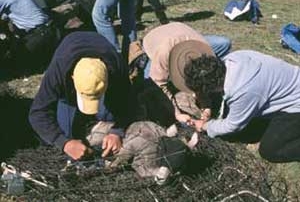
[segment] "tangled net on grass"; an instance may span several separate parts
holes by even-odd
[[[46,187],[38,185],[32,182],[26,181],[24,193],[20,196],[15,196],[13,200],[31,201],[29,202],[40,201],[78,202],[109,201],[156,201],[191,201],[212,202],[241,201],[254,202],[261,201],[265,202],[270,201],[286,201],[286,194],[283,190],[274,195],[263,164],[241,145],[237,144],[230,144],[218,139],[212,139],[205,136],[201,136],[201,142],[190,156],[185,170],[181,174],[175,175],[166,185],[157,185],[152,178],[141,179],[136,174],[129,166],[122,167],[112,172],[90,166],[89,169],[76,169],[63,171],[67,161],[66,156],[56,149],[47,147],[40,147],[36,149],[19,150],[14,157],[8,160],[8,163],[23,171],[31,171],[32,177],[48,184],[51,187]],[[6,190],[4,186],[0,187],[1,201],[8,201],[13,198],[6,194]],[[188,133],[190,129],[182,129],[180,133]]]

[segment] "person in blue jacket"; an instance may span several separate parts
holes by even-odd
[[[110,122],[114,123],[104,138],[101,146],[103,150],[102,155],[104,157],[111,153],[115,153],[121,148],[121,139],[124,135],[124,130],[130,122],[128,113],[130,84],[128,74],[127,67],[121,59],[120,55],[106,38],[94,32],[81,32],[77,31],[66,36],[56,50],[48,68],[45,73],[38,92],[33,101],[30,111],[29,120],[33,128],[44,142],[62,149],[69,156],[76,160],[80,159],[91,152],[91,148],[84,140],[88,130],[99,121]]]
[[[259,141],[259,152],[262,157],[272,162],[281,162],[300,161],[300,70],[299,66],[293,65],[275,57],[251,50],[241,50],[230,53],[222,60],[212,55],[202,55],[194,59],[185,66],[183,76],[177,76],[175,83],[180,86],[186,86],[190,91],[195,93],[199,108],[212,108],[212,104],[216,97],[222,96],[220,108],[219,116],[205,120],[188,120],[187,122],[192,125],[199,131],[205,131],[210,138],[220,137],[227,140],[246,142]],[[185,49],[185,45],[181,44],[177,51],[177,56]]]

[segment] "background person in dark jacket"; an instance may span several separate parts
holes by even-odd
[[[111,152],[117,152],[121,146],[121,138],[124,133],[124,129],[129,122],[127,111],[130,84],[127,69],[113,46],[102,36],[96,33],[90,32],[74,32],[66,37],[58,47],[44,76],[39,90],[31,106],[29,118],[31,124],[42,140],[48,144],[57,146],[74,159],[80,159],[90,151],[88,144],[83,143],[86,131],[88,129],[99,121],[109,121],[114,123],[103,140],[102,149],[104,149],[102,156],[105,156]]]

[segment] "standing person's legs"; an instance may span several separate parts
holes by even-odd
[[[120,8],[121,28],[123,37],[122,44],[122,54],[124,57],[126,64],[127,64],[128,57],[128,53],[129,47],[130,42],[136,41],[137,39],[136,27],[135,12],[135,0],[120,0]]]
[[[274,117],[271,121],[269,125],[260,142],[259,152],[261,156],[269,161],[274,162],[283,162],[300,161],[300,113],[294,113],[290,114],[281,112]]]
[[[212,48],[215,54],[220,58],[224,57],[228,53],[231,48],[231,40],[228,38],[222,36],[212,35],[204,35],[204,37],[209,44]]]
[[[118,1],[119,0],[96,0],[95,4],[93,8],[92,15],[93,22],[96,28],[97,32],[104,36],[116,49],[119,52],[121,52],[120,46],[113,25],[113,17]],[[134,1],[132,1],[133,3],[134,5]]]

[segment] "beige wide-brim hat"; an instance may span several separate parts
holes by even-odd
[[[192,91],[186,86],[184,77],[184,69],[187,63],[188,63],[193,59],[195,59],[199,57],[204,54],[212,56],[216,56],[215,55],[210,46],[204,40],[203,42],[195,40],[188,40],[179,43],[173,47],[170,53],[169,60],[169,75],[170,79],[176,88],[182,91],[191,93]]]

